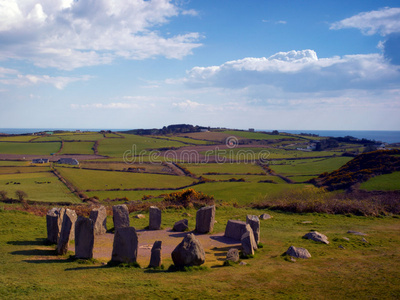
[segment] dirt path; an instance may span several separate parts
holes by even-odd
[[[139,243],[138,256],[137,261],[142,267],[146,267],[149,263],[151,254],[151,249],[154,242],[158,240],[162,241],[162,258],[164,262],[166,260],[171,261],[171,253],[184,237],[188,232],[181,233],[172,231],[171,229],[155,230],[157,231],[143,230],[137,230]],[[216,234],[195,234],[197,239],[200,241],[206,253],[206,265],[222,264],[222,263],[226,256],[226,252],[231,248],[240,248],[240,242],[232,239],[224,237],[224,233],[220,233]],[[94,252],[94,258],[104,261],[109,261],[111,258],[114,234],[109,233],[95,237]],[[75,251],[74,247],[72,244],[68,250]]]

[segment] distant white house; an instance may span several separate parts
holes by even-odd
[[[38,159],[34,159],[32,160],[32,164],[44,164],[49,162],[49,159],[44,158],[40,158]]]
[[[57,163],[62,164],[75,165],[79,165],[79,163],[76,159],[72,158],[60,158],[57,162]]]

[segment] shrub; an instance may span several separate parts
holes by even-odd
[[[22,201],[26,199],[28,195],[23,191],[21,190],[17,190],[15,193],[16,197],[17,195],[18,200]]]
[[[1,190],[0,193],[0,200],[7,200],[7,191],[3,190]]]
[[[200,207],[206,205],[213,205],[215,201],[213,196],[211,196],[198,192],[193,189],[187,189],[182,191],[168,194],[164,197],[163,201],[165,204],[182,206],[186,208],[195,206],[196,207]]]

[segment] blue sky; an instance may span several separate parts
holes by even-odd
[[[0,128],[150,128],[179,123],[236,128],[319,130],[400,130],[400,6],[398,1],[354,1],[184,0],[169,1],[165,0],[0,0]]]

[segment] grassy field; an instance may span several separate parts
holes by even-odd
[[[94,154],[93,149],[94,143],[92,142],[64,142],[63,150],[59,153],[62,154]]]
[[[108,170],[125,170],[131,168],[144,168],[144,172],[155,173],[164,173],[168,174],[169,172],[164,165],[163,165],[159,163],[146,163],[128,164],[121,162],[99,162],[85,161],[79,164],[83,168],[97,169]]]
[[[18,136],[19,135],[15,136],[0,136],[0,141],[3,142],[3,141],[6,142],[6,141],[11,142],[28,142],[35,138],[35,136],[29,135],[24,135]]]
[[[69,133],[55,134],[54,137],[58,137],[66,141],[73,141],[71,140],[78,141],[94,141],[99,140],[104,138],[103,134],[98,133],[94,132],[89,132],[87,133]]]
[[[62,175],[75,186],[82,190],[94,190],[117,189],[148,188],[160,188],[162,189],[177,188],[192,184],[194,180],[188,177],[168,175],[152,174],[136,173],[109,171],[103,171],[87,170],[75,168],[56,168]]]
[[[187,164],[182,163],[181,166],[187,168],[191,172],[197,175],[201,175],[212,172],[213,173],[221,173],[244,174],[251,173],[256,174],[265,173],[261,167],[256,164],[252,163],[227,163],[223,164],[213,163],[201,164],[203,163],[197,164]]]
[[[267,134],[259,132],[238,131],[229,130],[231,131],[223,131],[223,133],[228,135],[230,136],[234,136],[240,138],[249,139],[266,140],[287,139],[299,139],[298,137],[283,135],[284,134],[275,135]]]
[[[19,154],[42,155],[50,155],[51,153],[55,153],[61,148],[61,143],[57,142],[39,143],[22,143],[4,142],[0,142],[0,153],[9,154]]]
[[[31,163],[30,162],[26,161],[0,161],[0,166],[27,166]]]
[[[380,191],[385,191],[400,190],[400,172],[394,172],[394,173],[377,176],[372,178],[365,182],[361,184],[360,188],[364,190],[373,191],[373,190]]]
[[[29,173],[46,172],[50,171],[50,167],[48,166],[31,166],[11,167],[1,167],[0,165],[0,174],[10,174],[25,173]]]
[[[58,180],[59,179],[49,172],[41,172],[39,173],[4,174],[0,174],[0,190],[4,190],[8,193],[8,197],[16,198],[15,193],[18,190],[22,190],[28,195],[27,199],[35,201],[52,202],[60,202],[81,203],[80,199],[70,192],[65,185]]]
[[[179,142],[186,143],[194,145],[204,145],[213,144],[212,142],[201,140],[193,139],[184,137],[176,136],[154,136],[161,139],[163,139],[173,141],[177,141]]]
[[[0,210],[0,262],[2,266],[0,274],[0,296],[4,299],[67,299],[75,298],[124,299],[128,298],[141,299],[236,299],[241,298],[264,299],[398,299],[400,295],[400,241],[399,219],[390,217],[380,218],[369,218],[311,214],[296,215],[265,211],[275,218],[261,222],[261,240],[264,245],[254,258],[246,260],[247,266],[222,267],[222,261],[230,247],[206,249],[206,270],[186,272],[153,271],[142,269],[103,266],[100,261],[93,264],[83,264],[79,261],[69,260],[67,256],[55,256],[53,246],[48,246],[43,243],[46,236],[46,218],[15,211]],[[246,214],[260,214],[261,211],[246,209],[220,208],[216,213],[215,232],[222,232],[228,219],[234,218],[245,219]],[[280,255],[291,245],[308,248],[313,258],[306,260],[299,259],[294,263],[286,260]],[[311,229],[315,229],[327,235],[332,244],[326,245],[300,238]],[[171,224],[181,216],[182,211],[165,211],[163,215],[163,224]],[[347,230],[355,230],[367,233],[368,244],[361,241],[362,237],[346,234]],[[148,223],[147,219],[137,220],[134,226],[140,230]],[[173,262],[167,257],[163,262],[166,268]],[[147,261],[140,261],[143,268],[147,265]],[[181,238],[176,238],[176,244],[180,243]],[[303,221],[313,222],[303,225]],[[189,211],[193,216],[195,211]],[[343,237],[349,238],[348,242]]]

